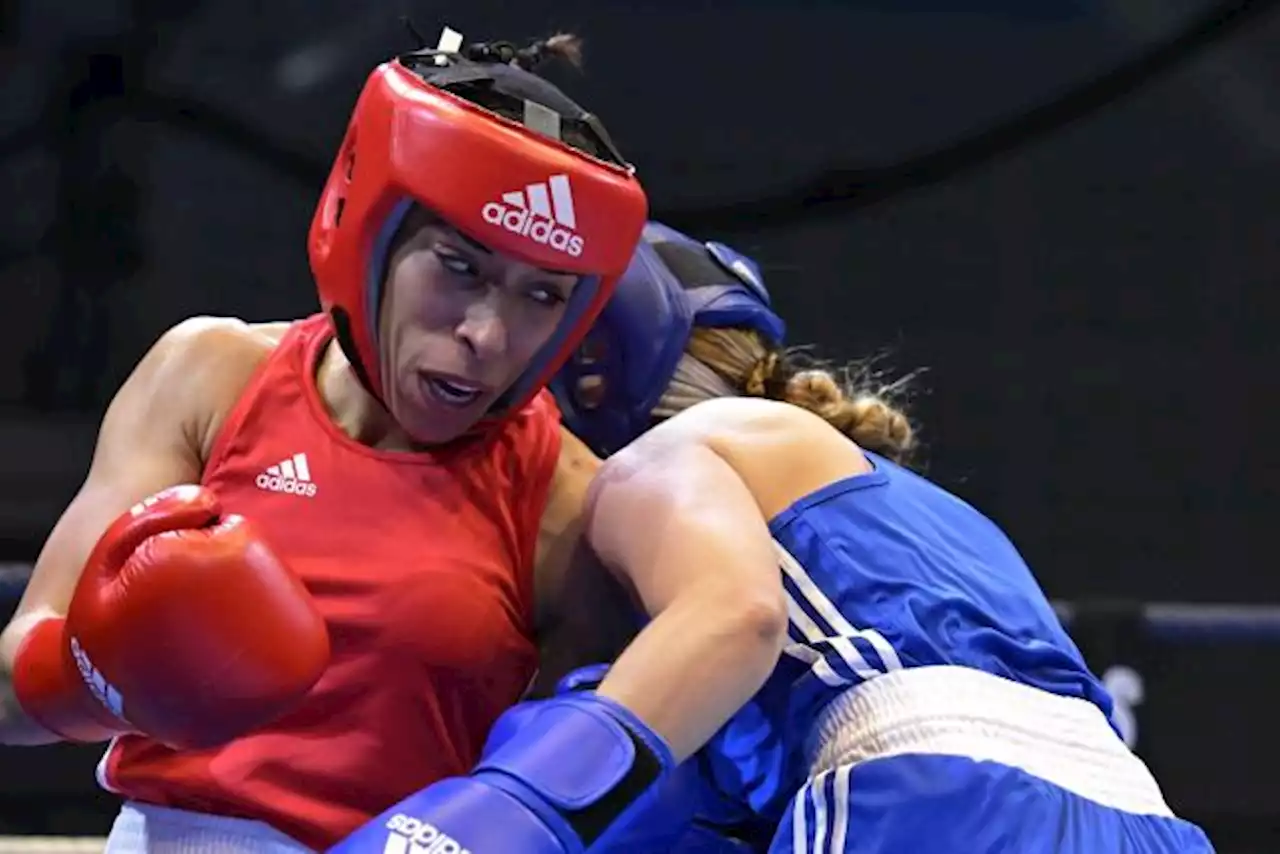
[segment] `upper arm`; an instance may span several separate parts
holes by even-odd
[[[772,537],[754,495],[733,467],[702,438],[687,431],[678,418],[664,423],[607,461],[593,484],[589,505],[588,539],[596,554],[630,587],[650,615],[656,615],[685,593],[696,589],[738,607],[757,602],[764,611],[776,613],[782,602],[781,582]]]
[[[542,603],[553,602],[558,588],[562,585],[566,568],[572,561],[574,553],[580,546],[584,523],[585,497],[590,483],[599,469],[601,462],[581,441],[566,429],[561,428],[559,452],[546,503],[541,517],[536,552],[536,596]]]
[[[85,562],[100,535],[116,517],[143,498],[169,486],[200,480],[205,452],[229,394],[239,364],[248,327],[236,321],[202,318],[182,322],[165,333],[142,359],[111,401],[101,424],[90,469],[83,484],[48,537],[14,617],[0,640],[0,661],[7,662],[29,626],[46,615],[64,613]]]

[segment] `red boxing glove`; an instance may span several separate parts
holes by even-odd
[[[221,516],[217,496],[201,486],[185,485],[167,489],[138,504],[112,524],[98,542],[77,585],[66,617],[42,620],[27,634],[15,657],[13,687],[23,710],[38,724],[70,741],[97,741],[130,732],[141,733],[179,749],[215,746],[271,721],[296,705],[322,675],[329,661],[329,636],[323,619],[306,589],[238,515]]]

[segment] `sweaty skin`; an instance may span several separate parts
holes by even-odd
[[[587,536],[595,553],[652,619],[615,662],[599,690],[630,709],[666,739],[681,760],[697,750],[761,687],[774,668],[785,640],[787,616],[775,549],[766,521],[800,498],[834,482],[873,470],[863,452],[816,415],[788,404],[758,399],[726,398],[700,403],[652,430],[602,465],[590,497]],[[595,619],[622,625],[635,617],[617,609]],[[580,655],[577,664],[591,663]]]

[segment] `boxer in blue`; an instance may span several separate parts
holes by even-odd
[[[588,341],[554,386],[570,429],[607,460],[593,486],[586,536],[604,566],[628,568],[623,581],[650,619],[598,686],[516,708],[496,726],[487,757],[470,778],[437,784],[385,814],[410,816],[475,854],[662,850],[627,834],[684,825],[695,807],[704,823],[777,822],[770,854],[897,854],[983,852],[994,854],[1205,854],[1213,849],[1201,830],[1173,815],[1145,765],[1124,746],[1111,719],[1112,700],[1084,663],[1013,544],[980,512],[904,467],[914,444],[909,423],[890,402],[865,389],[843,388],[829,372],[797,370],[781,349],[783,329],[754,264],[732,251],[651,224],[628,274]],[[736,589],[723,606],[758,628],[759,643],[715,644],[728,614],[688,614],[679,596],[666,596],[672,576],[696,573],[712,585],[717,571],[731,573]],[[346,852],[382,851],[387,824],[374,822],[338,848]]]

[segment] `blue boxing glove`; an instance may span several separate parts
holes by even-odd
[[[631,810],[611,828],[608,836],[590,849],[593,854],[753,854],[757,850],[747,844],[720,834],[713,828],[695,823],[695,816],[711,795],[697,762],[693,759],[681,764],[640,798]],[[577,669],[561,679],[556,687],[557,695],[595,689],[608,673],[609,665],[600,664]]]
[[[410,796],[329,850],[338,854],[380,854],[413,844],[434,854],[582,854],[610,847],[610,835],[653,787],[668,777],[675,765],[668,745],[627,709],[607,698],[585,691],[514,707],[496,721],[484,756],[469,776],[440,781]]]
[[[637,809],[619,821],[611,830],[607,840],[590,849],[591,854],[752,854],[757,850],[747,843],[724,835],[719,829],[697,822],[697,814],[705,789],[695,762],[691,761],[677,767],[671,775],[652,789],[637,805]]]
[[[671,847],[664,849],[665,854],[763,854],[764,849],[758,849],[746,842],[727,837],[710,828],[695,824],[688,828]]]
[[[487,756],[495,752],[536,716],[543,700],[530,700],[519,704],[511,708],[499,718],[491,728],[481,752],[481,756]],[[582,691],[594,690],[603,680],[611,666],[604,663],[577,668],[557,681],[553,696],[560,696]]]

